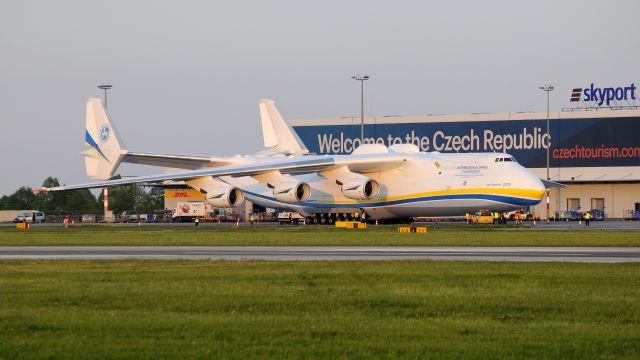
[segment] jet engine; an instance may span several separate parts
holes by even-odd
[[[279,201],[290,203],[301,202],[305,201],[309,198],[310,194],[310,187],[307,183],[301,182],[284,182],[275,187],[273,191],[274,197]]]
[[[371,199],[377,196],[379,192],[379,184],[374,180],[366,178],[358,178],[356,179],[350,179],[342,182],[342,192],[345,197],[356,200],[364,200]]]
[[[220,187],[209,189],[206,196],[208,203],[215,207],[233,207],[238,206],[242,204],[244,200],[244,195],[241,189],[234,187],[228,186],[226,187]]]

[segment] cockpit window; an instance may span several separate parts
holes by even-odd
[[[500,158],[496,158],[495,161],[496,162],[516,162],[514,161],[516,160],[511,157],[504,157]]]

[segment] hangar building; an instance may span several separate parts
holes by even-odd
[[[584,211],[596,208],[603,210],[607,218],[629,218],[634,211],[640,211],[640,110],[637,106],[597,107],[588,106],[584,108],[573,108],[550,113],[550,180],[569,185],[565,188],[551,190],[550,211],[558,211],[578,209]],[[518,162],[542,178],[546,178],[546,147],[548,143],[546,132],[547,113],[519,113],[407,116],[390,116],[365,118],[365,143],[373,142],[388,145],[399,143],[414,143],[423,151],[458,152],[506,152],[514,156]],[[289,121],[311,153],[322,154],[349,154],[360,144],[360,117],[309,120],[295,120]],[[546,214],[546,204],[544,200],[531,210],[543,219]]]

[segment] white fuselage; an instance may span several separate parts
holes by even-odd
[[[273,189],[249,177],[220,177],[226,182],[243,190],[245,197],[254,203],[269,208],[286,209],[306,215],[329,213],[351,213],[359,209],[365,209],[372,219],[381,219],[426,216],[456,216],[482,209],[494,211],[505,211],[527,207],[539,203],[544,194],[544,186],[539,179],[516,162],[508,154],[498,153],[483,153],[449,154],[419,152],[406,155],[406,164],[391,170],[361,174],[378,182],[380,189],[379,193],[375,198],[367,200],[355,200],[345,197],[336,179],[315,173],[293,176],[298,180],[310,185],[311,195],[305,202],[289,203],[278,201],[273,194]]]

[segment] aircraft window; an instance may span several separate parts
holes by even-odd
[[[503,158],[497,158],[496,157],[495,162],[516,162],[514,161],[516,160],[511,157],[507,157]]]

